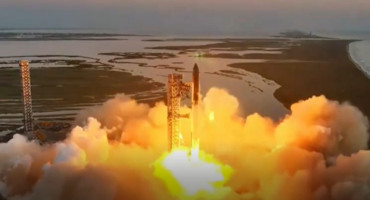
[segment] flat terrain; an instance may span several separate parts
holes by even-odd
[[[215,58],[234,59],[236,63],[228,65],[234,69],[242,69],[251,72],[257,73],[265,78],[274,81],[282,86],[274,92],[274,96],[288,108],[291,104],[303,99],[306,99],[315,95],[324,95],[330,99],[337,100],[342,102],[346,101],[356,106],[370,118],[370,81],[352,62],[347,51],[348,45],[353,40],[319,39],[282,39],[225,39],[213,44],[194,46],[161,46],[153,47],[153,49],[174,50],[180,50],[186,52],[199,51],[203,51],[201,56],[207,58]],[[260,59],[264,62],[242,62],[246,59]],[[221,53],[207,52],[211,49],[224,51]],[[254,50],[255,52],[249,53],[235,53],[236,50],[240,52]],[[230,72],[231,75],[235,75],[235,72]],[[257,52],[260,50],[264,51],[261,53]],[[224,70],[219,72],[227,73]],[[279,50],[281,53],[274,52]]]
[[[50,35],[46,34],[21,36],[35,41],[17,41],[18,34],[4,36],[3,46],[0,61],[0,130],[13,129],[21,124],[22,108],[19,74],[17,64],[19,59],[27,59],[31,61],[32,91],[35,116],[38,120],[72,122],[76,113],[83,109],[100,104],[118,93],[126,93],[138,101],[151,103],[165,99],[165,86],[167,73],[182,73],[185,80],[190,80],[191,70],[194,63],[198,63],[201,71],[203,94],[211,87],[225,88],[240,100],[242,111],[248,114],[257,112],[277,120],[284,116],[292,103],[317,95],[323,94],[332,100],[348,101],[361,109],[366,115],[370,117],[370,81],[356,67],[348,57],[347,48],[350,40],[273,38],[259,39],[166,39],[149,41],[147,37],[136,38],[120,35],[99,35],[100,40],[106,37],[113,39],[128,37],[129,40],[85,41],[99,37],[95,35]],[[81,41],[67,41],[80,39]],[[29,43],[33,44],[31,49]]]
[[[136,100],[147,101],[147,96],[140,97],[140,93],[147,92],[153,95],[152,99],[162,99],[163,91],[158,94],[151,93],[165,86],[163,84],[154,82],[150,79],[139,76],[134,76],[126,72],[101,70],[83,67],[50,67],[48,68],[31,68],[33,106],[36,118],[40,120],[50,120],[73,121],[74,114],[79,110],[85,107],[95,105],[105,101],[118,93],[123,93],[135,96]],[[14,122],[2,122],[0,116],[0,130],[17,127],[20,123],[19,118],[23,108],[21,100],[21,94],[19,72],[17,68],[0,69],[1,76],[0,81],[1,104],[0,104],[1,116],[6,116],[7,119],[14,118]],[[43,114],[37,113],[48,112]],[[154,100],[148,101],[153,102]]]
[[[125,38],[120,38],[122,37],[126,37],[143,36],[145,35],[125,34],[120,34],[98,33],[64,33],[42,32],[15,32],[9,31],[11,32],[0,32],[0,41],[47,41],[54,40],[52,41],[59,40],[63,41],[70,40],[83,40],[87,41],[110,40],[125,40]]]
[[[282,86],[274,93],[275,97],[287,107],[299,100],[308,98],[314,95],[324,95],[330,99],[342,101],[348,101],[357,107],[370,118],[370,81],[353,63],[348,56],[347,47],[351,41],[339,40],[305,40],[294,42],[297,44],[286,50],[280,55],[270,55],[269,57],[274,60],[262,63],[238,63],[229,65],[234,68],[238,68],[257,73],[268,79],[273,80]],[[285,60],[292,60],[290,63]],[[264,56],[257,56],[261,58]]]

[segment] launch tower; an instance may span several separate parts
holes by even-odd
[[[33,135],[33,120],[32,105],[31,86],[30,73],[29,66],[29,62],[25,60],[23,60],[19,62],[21,80],[22,88],[22,93],[24,108],[24,113],[23,111],[24,119],[24,131],[25,135],[32,139]]]
[[[190,114],[181,114],[180,111],[181,101],[183,98],[191,95],[193,106],[198,104],[199,94],[199,70],[196,64],[193,69],[193,82],[184,83],[182,80],[183,78],[181,74],[168,74],[167,93],[167,104],[168,112],[167,116],[168,124],[168,146],[170,151],[179,147],[180,147],[180,118],[188,118]]]

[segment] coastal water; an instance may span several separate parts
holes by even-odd
[[[362,72],[369,78],[370,78],[370,40],[366,40],[364,41],[360,41],[351,43],[349,46],[349,52],[350,56],[353,61]]]

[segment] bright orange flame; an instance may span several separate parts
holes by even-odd
[[[191,150],[183,147],[175,150],[170,153],[165,153],[160,159],[155,162],[155,170],[154,175],[163,181],[171,194],[179,199],[222,199],[230,192],[230,188],[222,186],[228,180],[232,173],[231,167],[224,165],[211,156],[199,150],[198,146],[197,146]]]
[[[182,134],[180,132],[179,137],[181,146],[182,145],[184,144],[184,139]]]
[[[209,114],[209,121],[212,122],[215,120],[215,115],[213,111]]]

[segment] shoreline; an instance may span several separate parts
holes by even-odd
[[[347,50],[349,58],[356,66],[362,73],[370,79],[370,72],[366,71],[366,64],[362,63],[356,57],[356,48],[355,50],[354,48],[352,52],[351,49],[351,44],[353,49],[355,44],[356,43],[358,43],[363,42],[368,40],[363,40],[359,41],[355,41],[349,44],[347,48]]]

